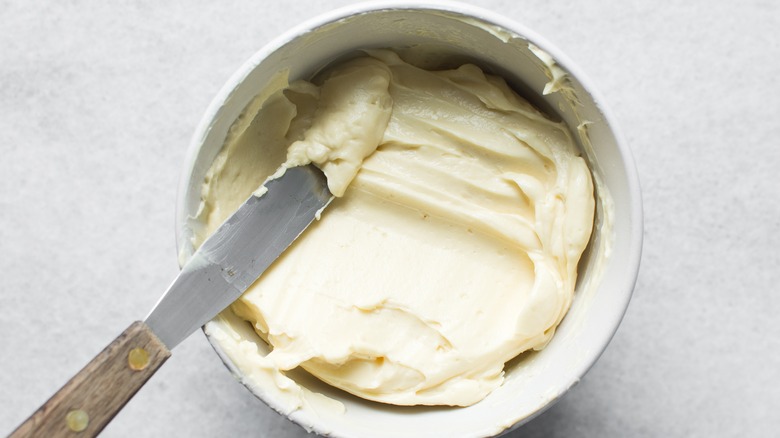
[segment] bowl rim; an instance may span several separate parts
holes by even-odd
[[[602,355],[617,331],[630,303],[638,277],[644,237],[642,199],[639,176],[633,155],[612,111],[591,79],[564,53],[539,33],[512,19],[481,7],[454,1],[370,0],[334,9],[305,20],[272,39],[257,51],[232,74],[211,101],[199,122],[188,145],[177,188],[175,218],[175,242],[177,252],[181,251],[187,237],[182,231],[189,218],[187,194],[191,183],[190,179],[203,144],[215,119],[223,105],[242,82],[264,59],[294,39],[322,26],[357,15],[385,10],[419,10],[451,13],[471,17],[507,30],[524,38],[551,55],[553,59],[581,84],[584,90],[591,96],[602,115],[613,137],[625,171],[629,205],[627,206],[629,226],[628,258],[623,261],[623,274],[618,288],[625,291],[620,302],[615,303],[614,312],[602,317],[608,317],[607,330],[600,331],[598,341],[592,344],[599,346],[576,369],[576,379],[559,384],[563,389],[530,415],[519,420],[499,434],[506,433],[533,419],[551,407],[589,371]],[[227,358],[207,335],[209,341],[225,364],[232,371]]]

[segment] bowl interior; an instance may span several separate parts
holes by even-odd
[[[597,183],[597,225],[586,258],[582,260],[576,295],[570,310],[547,347],[539,352],[525,354],[506,365],[506,382],[481,402],[467,408],[395,407],[364,401],[306,376],[299,377],[305,387],[342,402],[347,410],[343,414],[331,415],[304,409],[289,411],[282,402],[249,386],[260,398],[306,428],[339,436],[489,436],[519,425],[541,412],[575,384],[600,355],[618,326],[629,300],[638,268],[641,239],[641,212],[637,179],[630,154],[582,74],[557,50],[531,31],[491,13],[462,5],[427,7],[391,5],[355,6],[302,24],[265,47],[237,72],[210,106],[193,140],[181,187],[177,212],[177,241],[184,260],[191,252],[191,218],[197,214],[203,177],[222,146],[231,125],[255,96],[284,79],[310,78],[327,65],[365,48],[392,48],[416,53],[416,63],[431,66],[452,66],[468,61],[505,78],[518,92],[541,109],[567,123],[586,154]],[[553,78],[561,79],[562,89],[545,95],[542,91]],[[224,353],[222,357],[235,374],[242,374]],[[222,351],[217,340],[209,338],[218,352]]]

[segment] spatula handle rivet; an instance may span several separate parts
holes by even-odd
[[[79,409],[68,411],[65,417],[66,423],[69,429],[74,432],[80,432],[86,429],[89,423],[89,418],[88,414],[84,411]]]
[[[148,351],[142,348],[135,348],[130,350],[128,354],[128,365],[132,370],[139,371],[144,369],[148,366],[149,362],[149,355]]]

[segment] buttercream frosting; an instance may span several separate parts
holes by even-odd
[[[300,367],[331,385],[367,399],[399,405],[472,405],[502,384],[504,364],[524,351],[544,348],[568,309],[575,290],[578,262],[589,241],[593,226],[594,196],[591,174],[565,125],[550,119],[516,94],[503,80],[469,64],[451,70],[429,71],[413,66],[389,50],[372,50],[323,72],[314,82],[297,81],[251,105],[252,110],[231,133],[204,180],[200,217],[206,225],[195,234],[196,246],[229,215],[271,175],[281,168],[313,163],[325,171],[334,200],[315,223],[230,307],[229,324],[249,324],[268,346],[259,346],[241,335],[243,329],[223,330],[219,337],[244,366],[255,370],[256,385],[276,385],[294,396],[301,391],[287,373]]]

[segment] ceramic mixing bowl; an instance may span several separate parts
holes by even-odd
[[[603,352],[617,328],[629,302],[637,275],[642,241],[642,217],[639,184],[631,154],[601,96],[571,60],[534,31],[495,12],[456,3],[392,2],[356,4],[320,16],[291,29],[261,49],[231,77],[207,110],[192,139],[178,197],[176,234],[182,261],[191,253],[192,219],[197,214],[203,177],[223,144],[228,130],[250,101],[283,75],[287,80],[308,79],[329,64],[354,54],[358,49],[428,47],[430,56],[421,62],[472,62],[492,73],[502,76],[515,90],[552,117],[565,121],[588,159],[597,187],[597,214],[594,235],[580,265],[578,285],[572,306],[548,346],[539,352],[524,354],[507,364],[505,383],[481,402],[466,408],[424,407],[397,407],[362,400],[311,378],[302,377],[298,384],[341,403],[345,409],[340,413],[324,413],[288,405],[285,399],[263,391],[243,378],[245,372],[222,350],[219,339],[209,338],[229,369],[266,403],[308,430],[339,437],[425,437],[436,436],[459,437],[493,436],[517,427],[553,404],[585,374]]]

